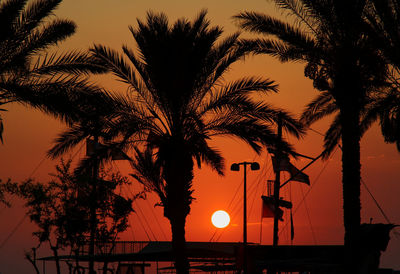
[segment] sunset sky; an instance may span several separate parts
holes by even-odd
[[[236,139],[218,138],[211,143],[221,150],[226,160],[226,177],[220,177],[204,165],[201,170],[196,170],[194,182],[195,197],[186,227],[186,241],[208,241],[212,240],[238,242],[242,240],[242,194],[243,170],[236,172],[228,170],[233,162],[256,161],[261,165],[260,171],[248,171],[248,207],[249,211],[248,242],[260,243],[261,194],[265,194],[265,181],[273,178],[270,156],[266,153],[257,155]],[[274,6],[264,0],[191,0],[135,0],[64,0],[57,11],[56,16],[73,20],[78,26],[77,33],[61,44],[57,50],[61,52],[69,50],[86,50],[96,42],[120,50],[123,43],[135,50],[135,45],[128,29],[129,24],[136,28],[136,18],[144,19],[148,10],[167,13],[171,23],[180,17],[193,18],[205,7],[211,24],[224,27],[224,36],[240,30],[230,18],[242,10],[257,11],[279,15]],[[294,207],[295,244],[343,244],[343,234],[341,176],[341,152],[339,148],[330,160],[324,162],[318,161],[306,171],[311,181],[311,187],[294,182],[282,189],[282,197],[292,199]],[[21,181],[31,176],[40,181],[49,181],[49,174],[58,162],[47,159],[45,155],[53,140],[64,127],[60,122],[35,110],[19,105],[7,105],[8,112],[3,115],[5,129],[3,137],[5,143],[0,146],[0,180],[10,178],[14,181]],[[374,126],[364,137],[361,144],[362,178],[391,221],[400,224],[400,156],[394,145],[385,144],[378,127]],[[304,107],[317,93],[303,73],[303,64],[282,64],[268,55],[248,58],[232,67],[224,80],[228,81],[247,76],[260,76],[269,78],[279,84],[279,93],[268,96],[268,102],[299,115]],[[25,211],[20,201],[13,199],[13,208],[0,208],[0,273],[30,273],[33,269],[23,257],[24,252],[37,244],[31,235],[35,228],[24,215]],[[135,213],[130,218],[131,227],[121,236],[121,240],[170,240],[170,229],[160,207],[153,207],[158,201],[156,196],[149,194],[146,201],[139,201],[134,204]],[[294,144],[298,152],[313,157],[322,151],[322,136],[311,130],[304,139],[296,140],[290,136],[288,140]],[[392,239],[382,259],[382,266],[400,269],[400,236],[392,232]],[[362,222],[386,222],[362,185]],[[211,222],[211,213],[220,209],[227,211],[231,216],[231,223],[226,229],[216,231]],[[100,76],[92,79],[110,90],[124,92],[126,87],[109,76]],[[272,219],[263,219],[262,224],[262,244],[272,244]],[[324,132],[331,120],[327,119],[312,126],[315,131]],[[132,186],[121,190],[128,195],[140,191],[141,187],[135,181]],[[113,168],[127,174],[130,168],[125,163],[115,162]],[[288,225],[282,232],[280,243],[290,244]],[[309,160],[299,160],[293,163],[299,168],[305,166]],[[74,159],[84,156],[84,150],[79,150]],[[49,255],[44,248],[38,256]],[[286,222],[279,225],[285,228]],[[250,36],[243,32],[243,37]],[[288,214],[283,218],[288,221]],[[148,222],[152,228],[150,232]]]

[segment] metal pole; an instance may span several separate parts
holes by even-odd
[[[280,194],[280,171],[281,151],[280,147],[278,144],[277,149],[275,155],[276,163],[277,167],[275,180],[274,185],[274,202],[275,212],[274,217],[273,238],[273,246],[277,246],[278,244],[279,238],[278,234],[279,228],[279,218],[278,214]],[[279,115],[278,122],[278,127],[277,134],[280,141],[282,138],[282,123],[281,118]]]
[[[247,174],[246,173],[246,163],[244,163],[244,197],[243,214],[243,241],[246,245],[247,243],[247,193],[246,178]]]
[[[247,257],[247,165],[250,165],[252,171],[253,170],[259,170],[260,166],[257,162],[242,162],[240,163],[233,163],[231,166],[231,170],[234,171],[239,171],[240,169],[240,165],[243,165],[244,171],[244,189],[243,194],[244,192],[243,201],[243,246],[242,244],[243,250],[242,248],[243,254],[243,273],[248,273]]]
[[[94,138],[94,147],[95,147],[94,151],[95,161],[93,167],[92,180],[92,184],[90,210],[90,228],[89,251],[89,274],[93,274],[96,273],[94,270],[95,242],[95,238],[97,221],[96,211],[97,207],[97,184],[99,168],[99,161],[97,153],[98,145],[99,143],[97,134]]]
[[[247,196],[246,175],[247,163],[245,162],[243,163],[244,173],[244,185],[243,212],[243,269],[244,273],[247,273]]]

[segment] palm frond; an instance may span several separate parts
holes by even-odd
[[[145,90],[142,83],[138,80],[134,72],[125,61],[123,57],[117,52],[113,50],[102,45],[94,45],[90,50],[99,61],[104,64],[104,66],[109,68],[118,79],[120,81],[130,85],[134,88],[135,91],[142,95],[141,92]]]
[[[225,165],[225,161],[220,152],[215,148],[209,147],[207,143],[205,142],[201,142],[196,144],[195,149],[195,157],[197,161],[198,167],[201,168],[201,163],[204,162],[215,171],[220,175],[222,176],[224,175]]]
[[[292,46],[295,46],[303,48],[310,48],[315,47],[314,38],[303,31],[302,30],[282,21],[264,14],[255,12],[243,12],[233,17],[239,24],[243,29],[253,32],[261,34],[271,35],[287,43]]]
[[[70,126],[67,130],[61,133],[54,141],[53,147],[48,150],[47,155],[53,159],[58,157],[64,154],[68,151],[75,147],[80,143],[90,136],[91,136],[91,130],[81,124],[75,124]]]
[[[248,111],[247,116],[254,117],[261,121],[265,121],[270,125],[274,124],[277,125],[280,123],[284,131],[298,138],[302,137],[305,133],[304,125],[290,113],[282,109],[274,107],[268,104],[259,104],[255,106],[254,110]]]
[[[265,93],[270,92],[278,92],[278,85],[272,80],[253,77],[247,77],[245,78],[239,79],[227,84],[226,87],[221,88],[220,92],[223,96],[228,94],[233,97],[237,95],[248,95],[249,92],[261,92]]]
[[[63,0],[36,0],[30,2],[24,11],[21,15],[21,22],[23,25],[23,31],[28,33],[39,26],[39,25],[43,23],[45,19],[54,14],[53,12],[61,2]]]
[[[235,137],[243,141],[249,145],[255,152],[260,153],[262,149],[262,145],[268,146],[273,144],[282,143],[270,127],[258,123],[256,119],[238,117],[234,115],[231,116],[220,116],[214,119],[209,123],[205,124],[205,130],[210,133],[207,135],[211,137],[216,136],[230,136]]]
[[[372,115],[377,114],[379,115],[381,130],[386,142],[399,144],[400,120],[400,108],[399,106],[400,98],[397,90],[389,92],[385,97],[381,98],[374,104],[369,108],[369,114]]]
[[[39,109],[57,118],[70,122],[78,120],[94,111],[93,107],[95,102],[103,106],[102,112],[107,112],[112,106],[109,99],[102,89],[84,79],[73,77],[64,77],[53,79],[30,78],[21,82],[21,79],[10,79],[0,82],[0,88],[4,90],[16,101],[22,104]]]
[[[342,129],[340,121],[340,116],[336,115],[332,123],[331,123],[329,128],[325,134],[324,141],[324,150],[322,156],[323,159],[328,159],[330,155],[331,155],[335,148],[339,143],[341,139],[341,133]]]
[[[8,1],[2,1],[0,4],[0,23],[2,27],[0,30],[0,41],[4,41],[8,39],[12,38],[12,34],[15,34],[15,24],[16,18],[18,18],[20,14],[23,10],[27,2],[27,0],[10,0]]]
[[[297,21],[301,24],[303,23],[305,25],[315,34],[313,35],[317,34],[316,26],[318,26],[318,21],[316,21],[314,17],[315,13],[311,5],[311,7],[307,5],[307,1],[295,0],[275,0],[276,5],[280,8],[288,11],[289,15],[293,15]]]
[[[224,73],[228,71],[229,67],[237,61],[245,57],[246,52],[241,48],[237,46],[237,44],[239,37],[239,33],[235,33],[227,37],[222,41],[216,47],[211,50],[207,62],[208,60],[211,64],[210,68],[209,66],[204,67],[210,69],[213,73],[212,84],[216,83],[221,77]]]
[[[51,23],[44,26],[39,30],[33,30],[27,38],[26,45],[23,49],[20,54],[28,53],[31,54],[35,54],[44,49],[50,46],[55,45],[69,37],[75,33],[76,27],[75,23],[69,20],[61,19],[54,19]]]
[[[39,75],[50,75],[52,76],[65,73],[79,75],[83,74],[85,75],[101,73],[107,72],[108,69],[95,58],[86,52],[71,51],[60,55],[57,55],[56,53],[48,55],[47,54],[43,57],[39,57],[36,62],[31,69],[31,73]]]
[[[155,159],[152,150],[148,148],[142,151],[135,147],[134,149],[135,153],[135,157],[130,163],[134,173],[130,175],[134,178],[146,188],[156,192],[159,196],[163,203],[165,201],[166,194],[165,191],[165,184],[162,177],[162,168],[159,163]]]
[[[277,92],[277,86],[272,80],[252,77],[248,77],[234,81],[225,85],[219,89],[214,91],[213,92],[207,102],[203,102],[203,104],[199,111],[200,115],[204,115],[206,113],[210,111],[216,111],[220,110],[224,108],[234,108],[238,110],[243,109],[244,111],[252,109],[254,105],[248,96],[253,92],[260,93]]]
[[[145,106],[150,113],[163,124],[165,130],[168,130],[164,117],[158,113],[162,113],[167,116],[167,111],[163,106],[163,102],[157,92],[152,85],[152,81],[147,71],[146,65],[142,62],[136,58],[135,54],[129,49],[125,46],[123,46],[123,50],[125,54],[133,64],[143,81],[139,79],[135,80],[133,84],[131,84],[134,89],[134,92],[139,94],[138,100],[142,101]]]
[[[386,108],[391,108],[390,103],[383,98],[371,98],[369,103],[367,103],[365,107],[362,111],[360,117],[361,115],[360,122],[360,132],[361,136],[363,136],[367,130],[371,127],[373,123],[379,120],[380,115],[384,113]],[[391,99],[386,98],[390,100],[394,98],[391,98]]]
[[[279,41],[279,40],[258,38],[260,39],[252,39],[240,40],[239,43],[240,47],[244,48],[245,50],[254,54],[267,54],[274,57],[278,58],[282,62],[286,62],[290,61],[297,62],[302,62],[307,61],[308,57],[308,53],[313,52],[313,54],[316,54],[315,49],[311,48],[308,50],[301,48],[293,47],[284,42]]]
[[[205,32],[206,32],[210,25],[210,21],[206,19],[207,11],[207,9],[202,9],[198,14],[191,24],[191,34],[195,36],[203,34]]]
[[[337,106],[331,93],[329,92],[322,92],[308,104],[302,114],[300,120],[306,127],[317,121],[339,110]]]
[[[194,88],[198,92],[194,92],[188,101],[189,103],[189,109],[197,109],[203,100],[210,92],[229,68],[232,64],[244,57],[245,51],[237,46],[237,41],[240,34],[236,33],[229,36],[217,45],[209,49],[208,53],[204,58],[201,71],[197,76],[195,80]]]

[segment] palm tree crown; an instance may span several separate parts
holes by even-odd
[[[91,100],[96,100],[100,93],[99,88],[88,83],[82,74],[104,72],[103,68],[97,64],[95,60],[90,58],[89,53],[79,52],[69,52],[61,55],[45,53],[49,49],[73,34],[77,28],[71,20],[59,19],[48,20],[62,0],[9,0],[0,2],[0,21],[1,25],[0,36],[0,106],[13,102],[17,102],[37,108],[67,121],[78,119],[78,113],[83,111],[84,107],[79,111],[78,107],[84,104],[88,105]],[[3,128],[0,117],[0,140]]]

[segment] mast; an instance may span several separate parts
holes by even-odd
[[[93,165],[91,182],[92,186],[90,197],[90,225],[89,248],[89,274],[93,274],[96,273],[94,269],[95,243],[95,239],[97,222],[97,217],[96,213],[97,209],[97,188],[99,168],[99,162],[98,151],[99,141],[98,135],[94,135],[94,155],[95,157]]]
[[[280,163],[282,154],[281,149],[279,144],[278,144],[276,149],[275,156],[277,168],[276,173],[274,185],[274,206],[276,214],[274,214],[273,238],[273,246],[277,246],[278,244],[279,238],[278,234],[279,230],[279,217],[277,213],[280,205],[279,206],[280,192]],[[279,140],[282,140],[282,119],[280,114],[278,117],[278,126],[277,133]]]
[[[243,209],[243,273],[246,274],[248,273],[247,264],[247,195],[246,176],[247,171],[246,173],[247,165],[245,161],[243,165],[244,171],[244,193],[243,202],[244,200]]]

